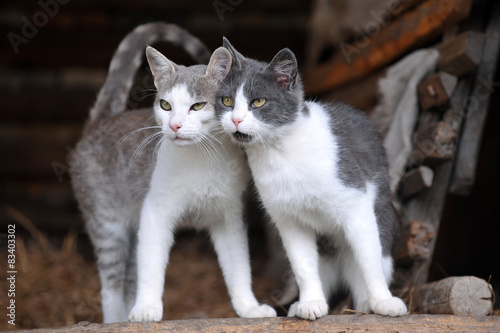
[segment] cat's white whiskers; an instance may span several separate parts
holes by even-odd
[[[209,165],[212,165],[217,164],[217,157],[213,155],[213,153],[208,144],[204,139],[201,138],[196,141],[196,142],[203,154],[205,159],[207,160]]]
[[[135,159],[142,149],[143,149],[149,144],[159,137],[163,135],[162,131],[160,131],[150,135],[143,140],[135,150],[129,163],[129,170],[130,170]]]
[[[118,144],[127,139],[131,136],[139,132],[144,130],[155,129],[161,129],[161,126],[155,125],[154,126],[150,126],[137,129],[134,130],[128,133],[118,140],[116,144]]]
[[[155,118],[155,114],[153,113],[150,117],[149,116],[145,122],[146,125],[153,119]]]
[[[161,148],[161,146],[166,138],[167,137],[163,135],[158,142],[157,142],[153,151],[153,157],[156,156],[158,156],[158,153]]]
[[[211,134],[205,133],[201,133],[197,141],[201,147],[206,150],[206,158],[210,160],[210,162],[215,164],[220,167],[220,163],[224,160],[224,154],[220,150],[218,146],[222,147],[225,149],[219,141],[216,142],[210,138]]]

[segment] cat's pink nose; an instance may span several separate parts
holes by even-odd
[[[183,126],[179,124],[174,124],[170,123],[169,125],[171,129],[175,132],[176,132]]]
[[[236,118],[232,118],[233,123],[235,124],[236,128],[238,128],[239,124],[244,120],[242,119]]]

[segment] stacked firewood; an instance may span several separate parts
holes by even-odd
[[[415,129],[412,134],[401,128],[396,140],[409,142],[409,153],[405,158],[402,172],[392,184],[396,205],[402,220],[400,240],[394,254],[397,266],[394,289],[407,299],[412,312],[485,315],[491,313],[493,304],[493,292],[488,282],[475,277],[453,277],[432,283],[427,282],[446,194],[469,195],[473,185],[483,126],[487,115],[489,97],[493,90],[492,75],[495,69],[500,43],[500,6],[492,2],[464,0],[453,1],[439,0],[417,1],[403,1],[391,7],[383,2],[375,1],[371,16],[357,22],[358,26],[350,27],[356,34],[352,36],[331,33],[313,22],[326,22],[325,15],[341,8],[348,10],[348,2],[340,0],[318,0],[313,14],[310,38],[314,39],[317,33],[321,42],[314,42],[305,76],[306,88],[309,94],[332,100],[341,100],[367,111],[384,138],[388,155],[400,153],[391,150],[394,145],[387,141],[391,127],[397,126],[401,119],[390,113],[400,111],[407,127]],[[416,101],[404,104],[404,96],[393,93],[390,100],[384,92],[384,83],[391,78],[399,85],[406,85]],[[427,67],[416,62],[414,72],[394,75],[402,64],[411,63],[411,56],[420,50],[430,53],[424,57],[416,55],[412,59],[427,59]],[[414,103],[416,110],[413,122],[407,119],[413,117],[410,110],[386,110],[388,105],[405,106]],[[423,77],[411,92],[411,81],[416,73]],[[318,59],[323,50],[335,50],[329,59]],[[435,63],[429,60],[436,53]]]

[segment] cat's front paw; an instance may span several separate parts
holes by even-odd
[[[136,322],[157,321],[161,321],[163,314],[163,306],[134,306],[130,313],[128,317],[129,321]]]
[[[391,316],[395,317],[396,316],[401,316],[407,314],[407,307],[401,299],[396,297],[393,297],[388,299],[383,300],[371,299],[370,301],[370,305],[374,313],[382,315]]]
[[[243,310],[237,311],[238,315],[243,318],[250,318],[271,317],[276,317],[277,315],[276,311],[270,306],[265,304],[260,305],[247,308]]]
[[[295,316],[301,318],[310,320],[314,320],[319,318],[328,314],[328,304],[324,301],[299,301],[292,304],[289,310],[288,315],[290,318]]]

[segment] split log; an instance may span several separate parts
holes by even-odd
[[[420,122],[419,127],[414,135],[413,151],[411,157],[410,163],[413,165],[419,165],[423,164],[431,166],[436,166],[452,159],[458,139],[461,121],[460,116],[456,114],[451,109],[446,112],[442,121],[422,125],[424,121]],[[424,113],[421,117],[427,117]]]
[[[457,77],[444,72],[439,72],[434,74],[419,84],[418,88],[420,103],[422,110],[427,110],[433,107],[443,106],[448,103],[451,96],[456,86],[457,82]]]
[[[332,60],[324,64],[312,68],[305,73],[304,78],[307,94],[319,94],[337,87],[345,83],[368,74],[400,57],[410,50],[434,38],[445,29],[465,19],[469,14],[472,0],[431,0],[423,3],[414,9],[406,13],[384,27],[378,25],[378,32],[370,38],[366,33],[358,36],[352,44],[340,43],[340,51]]]
[[[457,152],[455,169],[450,188],[451,193],[462,195],[469,195],[475,181],[475,177],[483,129],[486,119],[490,101],[490,97],[493,91],[493,74],[496,70],[497,62],[500,51],[500,4],[495,2],[494,10],[485,34],[485,41],[483,55],[480,66],[477,71],[477,77],[473,86],[469,100],[465,121]]]
[[[402,232],[403,241],[396,259],[399,264],[406,264],[411,263],[416,260],[430,259],[432,252],[430,247],[431,241],[435,238],[436,233],[431,225],[417,221],[412,221],[407,224]]]
[[[432,185],[434,175],[433,170],[426,166],[419,166],[419,167],[410,171],[403,176],[401,183],[401,190],[404,197],[407,198],[423,190],[431,187]]]
[[[446,41],[437,48],[440,52],[440,57],[438,64],[439,69],[450,74],[458,77],[473,71],[480,64],[483,49],[484,37],[483,33],[470,31],[461,34],[453,38]]]
[[[160,322],[129,323],[98,324],[83,322],[72,326],[50,329],[37,329],[36,333],[79,332],[157,332],[161,331],[168,332],[205,332],[209,333],[222,332],[354,332],[362,331],[370,333],[403,332],[462,332],[466,331],[477,332],[500,332],[500,316],[482,317],[444,315],[425,315],[411,315],[393,318],[376,315],[340,315],[326,316],[314,321],[283,317],[273,318],[260,318],[248,319],[238,318],[179,320]],[[20,332],[30,332],[28,329]]]
[[[451,277],[435,282],[417,286],[412,292],[410,297],[414,313],[443,314],[467,315],[472,316],[484,316],[491,313],[493,305],[493,298],[492,287],[485,280],[472,276],[464,276],[462,277]]]
[[[432,256],[434,250],[446,196],[448,192],[450,182],[453,169],[453,165],[452,161],[448,161],[434,168],[434,175],[433,186],[426,191],[417,194],[410,199],[407,203],[404,218],[405,221],[411,221],[415,220],[431,225],[436,233],[435,237],[431,240],[428,246],[431,253],[429,258],[415,261],[408,269],[401,270],[402,281],[397,281],[398,285],[410,283],[410,285],[419,285],[427,282]],[[464,104],[472,85],[472,78],[468,77],[463,77],[459,82],[454,92],[450,101],[453,110],[457,110],[455,106]],[[461,126],[462,122],[462,118],[459,113],[448,110],[445,114],[444,119],[449,122],[453,129],[458,130]]]

